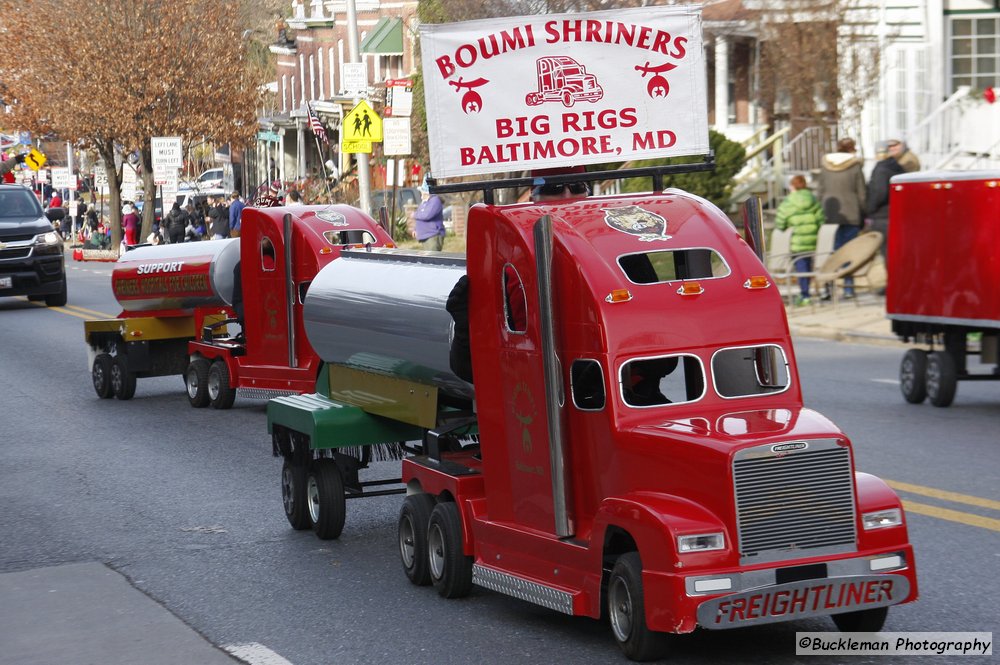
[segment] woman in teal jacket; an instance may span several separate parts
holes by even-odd
[[[791,192],[781,203],[777,209],[775,228],[781,231],[791,227],[790,251],[794,254],[807,254],[795,259],[794,266],[797,273],[810,273],[813,265],[813,254],[816,249],[819,228],[825,221],[823,210],[816,198],[807,187],[805,178],[798,174],[790,179]],[[809,304],[810,277],[799,277],[800,295],[797,304]]]

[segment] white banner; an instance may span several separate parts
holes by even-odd
[[[431,164],[434,177],[449,177],[682,155],[705,154],[709,151],[705,65],[702,46],[700,6],[678,5],[590,13],[503,18],[420,27]]]

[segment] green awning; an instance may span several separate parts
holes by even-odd
[[[382,17],[362,41],[360,51],[367,54],[394,55],[403,55],[403,27],[401,18]]]

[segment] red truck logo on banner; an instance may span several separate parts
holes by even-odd
[[[538,91],[527,93],[525,101],[530,106],[537,106],[544,102],[559,101],[567,108],[571,107],[578,101],[598,102],[603,96],[603,89],[598,83],[595,75],[587,73],[583,65],[568,56],[551,56],[538,58],[536,62]]]

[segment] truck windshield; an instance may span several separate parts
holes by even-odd
[[[637,284],[649,284],[683,280],[720,278],[730,275],[730,269],[720,254],[714,250],[706,248],[692,248],[688,249],[664,250],[624,255],[618,258],[618,263],[630,281]]]
[[[13,189],[5,191],[0,191],[0,217],[8,218],[41,217],[43,213],[34,194],[25,189]]]
[[[788,388],[790,379],[787,360],[781,347],[774,345],[763,345],[722,349],[716,352],[712,359],[712,373],[716,390],[721,397],[732,398],[770,394],[784,391]]]
[[[692,402],[702,397],[705,389],[704,372],[700,359],[693,355],[675,355],[636,359],[623,364],[620,371],[620,382],[623,399],[630,407],[645,407]]]

